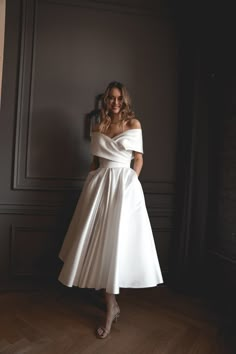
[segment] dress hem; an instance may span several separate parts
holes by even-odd
[[[116,292],[118,291],[113,292],[107,291],[107,288],[105,287],[101,287],[97,288],[93,286],[81,286],[73,284],[74,285],[68,285],[63,282],[62,281],[58,279],[60,283],[64,285],[65,286],[70,288],[75,287],[83,289],[93,289],[97,291],[104,290],[109,293],[112,294],[120,294],[120,291]],[[140,289],[153,288],[158,286],[159,285],[164,284],[164,281],[160,282],[159,282],[154,285],[140,286],[119,286],[119,289]]]

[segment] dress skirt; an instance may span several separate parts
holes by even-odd
[[[145,203],[142,187],[135,171],[125,164],[100,158],[100,168],[89,173],[77,205],[59,255],[64,264],[58,279],[68,287],[77,286],[83,288],[105,289],[107,293],[119,294],[121,288],[142,288],[155,286],[163,281],[152,231]]]

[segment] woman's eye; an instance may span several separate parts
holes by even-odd
[[[122,96],[115,98],[117,97],[110,96],[107,98],[111,101],[115,101],[117,99],[120,103],[123,99],[123,97]]]

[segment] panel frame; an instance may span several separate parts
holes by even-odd
[[[48,177],[34,177],[27,174],[28,168],[27,164],[29,153],[29,139],[32,108],[32,91],[34,76],[34,64],[35,42],[37,26],[37,9],[40,1],[64,5],[68,5],[85,8],[94,8],[100,11],[109,11],[127,13],[134,15],[147,16],[157,16],[155,4],[140,4],[134,7],[132,3],[127,5],[116,1],[111,4],[107,2],[101,3],[94,1],[71,1],[67,2],[63,1],[37,0],[22,0],[22,22],[20,46],[19,74],[18,81],[17,104],[14,155],[14,161],[12,183],[12,190],[53,191],[81,190],[84,184],[85,178],[75,177],[61,177],[56,176]],[[172,181],[142,181],[144,190],[148,193],[152,193],[153,186],[162,192],[174,188]]]

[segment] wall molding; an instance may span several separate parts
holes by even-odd
[[[209,250],[208,253],[215,258],[221,260],[225,261],[234,265],[236,265],[236,257],[234,256],[230,256],[230,255],[225,253],[224,251],[220,250]]]
[[[102,11],[125,11],[129,10],[130,14],[136,14],[137,10],[141,14],[153,14],[153,8],[155,8],[153,2],[148,3],[144,2],[137,5],[132,2],[129,4],[119,1],[112,1],[112,3],[107,1],[76,1],[42,0],[22,0],[22,24],[21,35],[20,60],[18,82],[18,91],[15,138],[15,146],[12,188],[14,190],[70,190],[77,189],[81,190],[84,182],[84,177],[72,177],[54,176],[50,177],[46,176],[35,176],[29,175],[29,161],[30,141],[32,114],[33,100],[34,75],[35,71],[35,53],[36,49],[38,5],[44,3],[67,6],[74,6],[98,9]],[[169,193],[173,188],[172,182],[159,182],[159,192],[164,193]],[[145,193],[153,193],[153,184],[156,189],[156,182],[143,181]]]
[[[159,1],[153,1],[147,0],[149,1],[136,2],[134,7],[134,1],[125,0],[121,1],[122,0],[113,0],[111,1],[107,0],[100,1],[102,0],[37,0],[40,2],[45,2],[63,6],[69,6],[85,8],[89,9],[93,9],[97,11],[101,11],[114,12],[118,13],[131,15],[152,17],[156,17],[160,16],[161,9],[161,5]]]
[[[143,188],[146,204],[150,218],[172,218],[175,212],[175,201],[174,184],[169,183],[169,192],[167,194],[166,183],[160,182],[152,182],[150,190],[150,182],[141,182]],[[60,201],[55,203],[41,202],[43,201],[37,202],[37,200],[33,203],[17,203],[11,202],[0,203],[0,215],[3,214],[36,215],[53,215],[57,214],[59,210],[65,206],[65,201],[63,196]],[[75,192],[70,198],[73,203],[78,199],[81,191],[76,188],[70,185],[70,190]],[[55,190],[62,191],[66,188],[59,188],[55,186]],[[68,199],[66,202],[68,203]]]
[[[61,208],[62,204],[47,205],[47,204],[43,205],[39,204],[29,204],[21,203],[23,204],[7,203],[3,203],[5,204],[0,204],[0,215],[3,214],[7,214],[12,215],[10,214],[25,215],[56,215],[59,209]]]

